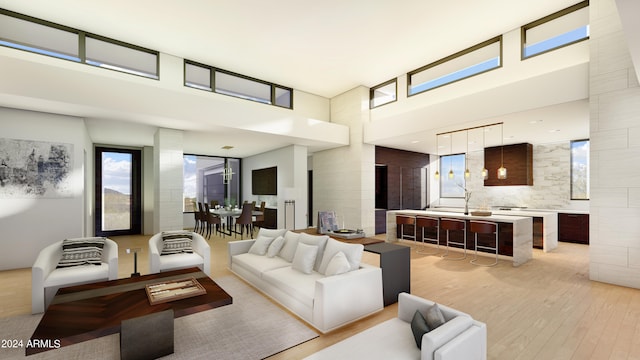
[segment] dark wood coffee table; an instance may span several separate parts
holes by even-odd
[[[173,310],[175,318],[232,304],[232,297],[205,274],[197,268],[177,270],[142,276],[69,287],[59,289],[51,304],[47,309],[29,341],[40,346],[35,347],[26,347],[26,355],[33,354],[121,332],[121,321],[167,310]],[[150,305],[145,289],[145,285],[173,279],[189,278],[194,276],[206,290],[206,294],[154,305]]]

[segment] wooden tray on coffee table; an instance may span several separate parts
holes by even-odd
[[[193,277],[189,278],[165,281],[146,285],[145,287],[149,302],[152,305],[183,299],[206,294],[205,288]]]

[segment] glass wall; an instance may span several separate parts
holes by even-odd
[[[183,212],[191,212],[195,211],[197,202],[225,206],[232,206],[239,205],[240,195],[240,159],[232,158],[214,157],[198,155],[184,155],[183,168],[183,174],[184,178],[183,183]],[[232,175],[229,182],[225,183],[223,175],[223,170],[226,164],[232,168]]]
[[[571,200],[588,200],[590,195],[589,190],[589,140],[579,140],[571,142]]]

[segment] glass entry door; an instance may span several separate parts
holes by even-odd
[[[95,193],[96,197],[95,206],[95,236],[105,236],[141,234],[141,150],[96,147],[95,154],[95,162],[96,174],[95,178],[96,186]]]

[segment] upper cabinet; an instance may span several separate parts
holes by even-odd
[[[509,145],[484,148],[484,164],[489,174],[488,180],[484,180],[484,186],[496,186],[533,185],[533,152],[532,145],[527,143]],[[507,170],[507,178],[502,180],[497,178],[497,170],[502,163]]]

